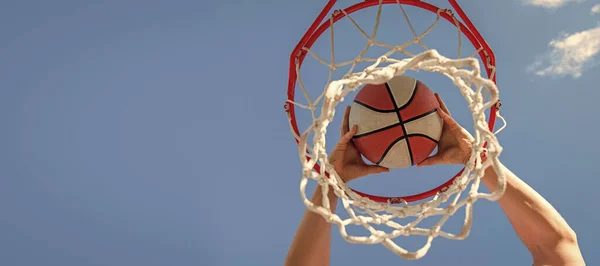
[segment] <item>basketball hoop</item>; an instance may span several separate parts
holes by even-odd
[[[451,239],[463,239],[468,235],[472,217],[472,204],[479,198],[498,200],[504,192],[506,182],[498,158],[502,150],[493,131],[496,118],[504,120],[499,113],[498,89],[496,85],[495,60],[493,52],[455,0],[447,0],[463,22],[455,17],[451,10],[440,8],[423,1],[413,0],[367,0],[329,13],[337,1],[330,0],[291,53],[289,70],[288,97],[284,107],[289,119],[291,131],[298,145],[303,171],[300,185],[302,198],[308,209],[323,216],[326,220],[339,226],[341,235],[348,241],[354,243],[380,243],[405,259],[418,259],[424,256],[430,248],[433,238],[441,236]],[[325,147],[325,132],[335,113],[335,106],[341,102],[347,94],[366,84],[381,84],[408,71],[419,70],[437,73],[449,78],[465,98],[473,115],[475,131],[471,157],[465,168],[445,183],[426,192],[408,196],[388,197],[371,195],[348,188],[329,163]],[[369,37],[349,15],[366,8],[378,6],[376,26],[380,22],[382,6],[389,4],[396,4],[413,32],[413,39],[399,45],[384,44],[375,40],[375,33]],[[332,62],[326,62],[311,51],[313,45],[328,28],[332,31],[335,23],[344,18],[349,19],[368,41],[367,47],[351,62],[333,63],[333,33],[331,37]],[[350,69],[341,79],[328,81],[321,95],[313,101],[308,95],[298,73],[307,55],[311,55],[330,68],[330,75],[340,65],[351,65]],[[422,43],[422,39],[442,18],[457,27],[459,36],[459,57],[452,59],[444,56]],[[327,197],[323,197],[322,207],[313,205],[304,192],[309,179],[316,180],[322,187],[324,196],[332,187],[351,217],[344,220],[331,211]],[[432,12],[438,19],[421,35],[415,32],[402,5],[417,7]],[[409,252],[391,240],[401,235],[427,235],[427,243],[417,251]],[[466,214],[461,233],[455,235],[440,230],[447,219],[464,205]],[[490,165],[498,173],[498,185],[496,190],[488,194],[478,191],[481,177]],[[295,106],[311,111],[313,122],[301,134],[298,126]],[[344,228],[350,224],[363,226],[371,232],[371,237],[349,236]],[[471,56],[460,58],[460,34],[467,38],[476,50]],[[388,48],[388,52],[376,58],[368,58],[363,55],[372,45]],[[422,220],[431,216],[441,216],[440,220],[430,229],[417,227]],[[294,98],[297,85],[301,88],[308,100],[308,105],[299,104]],[[404,48],[414,43],[424,48],[423,53],[413,54]],[[415,221],[403,225],[393,219],[415,216]],[[392,229],[389,233],[375,229],[372,225],[385,225]],[[482,60],[487,77],[482,77],[477,56]],[[487,151],[487,159],[484,163],[476,159],[483,151]],[[356,64],[368,62],[369,66],[362,70],[355,70]],[[405,54],[408,58],[398,59],[392,58],[395,53]],[[461,194],[470,185],[467,198],[460,199]],[[308,134],[314,134],[312,146],[308,144]],[[316,116],[315,111],[320,103],[321,114]],[[443,208],[439,205],[450,200],[449,205]],[[408,203],[431,199],[414,205]],[[486,101],[485,93],[490,93],[490,100]],[[486,112],[489,108],[489,119],[486,123]],[[361,216],[356,211],[366,215]]]

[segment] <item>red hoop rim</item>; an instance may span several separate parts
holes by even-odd
[[[301,48],[311,48],[314,43],[331,25],[328,20],[323,21],[335,4],[337,0],[329,0],[326,5],[293,50],[290,57],[288,88],[288,99],[284,106],[292,127],[296,135],[300,135],[295,116],[295,106],[287,101],[294,101],[295,90],[297,78],[296,67],[295,61],[298,60],[298,67],[301,67],[304,59],[308,53]],[[487,76],[496,84],[495,61],[495,57],[492,50],[455,0],[447,0],[465,24],[460,21],[454,21],[453,16],[445,12],[440,12],[440,16],[455,26],[459,24],[461,32],[468,38],[471,43],[477,50],[481,49],[478,53],[481,59],[488,59],[487,65],[484,61]],[[444,190],[451,185],[455,178],[461,175],[465,169],[464,168],[453,177],[443,184],[428,191],[421,193],[407,196],[393,197],[371,195],[349,188],[362,197],[366,197],[376,202],[397,204],[397,203],[418,201],[431,197]],[[400,4],[404,4],[421,8],[436,13],[441,9],[436,6],[419,0],[399,0]],[[378,5],[380,0],[365,0],[344,9],[345,13],[351,14],[362,9]],[[490,130],[493,130],[496,119],[496,112],[499,105],[493,105],[490,111],[488,124]],[[338,12],[333,15],[333,23],[337,22],[345,16],[344,12]],[[398,4],[397,0],[383,0],[381,4]],[[320,166],[317,162],[314,167],[314,170],[320,173]],[[300,142],[295,138],[297,144]],[[326,172],[327,177],[330,175]]]

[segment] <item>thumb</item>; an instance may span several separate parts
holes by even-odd
[[[445,163],[443,157],[438,154],[437,154],[427,158],[421,162],[417,164],[417,167],[420,168],[424,166],[431,166]]]
[[[388,168],[376,165],[369,165],[366,170],[367,170],[368,174],[376,174],[380,173],[389,172],[389,170]]]
[[[437,112],[442,119],[445,124],[449,126],[450,129],[453,129],[457,127],[458,125],[458,123],[449,115],[440,109],[438,107]]]

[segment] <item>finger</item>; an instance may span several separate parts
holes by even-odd
[[[349,120],[350,106],[345,107],[345,111],[342,123],[340,130],[342,138],[347,133],[349,132]]]
[[[441,108],[437,110],[437,112],[439,115],[444,121],[445,122],[449,122],[446,120],[453,120],[453,119],[450,115],[445,112],[441,109]]]
[[[441,98],[438,93],[436,93],[434,94],[440,105],[440,107],[442,110],[444,112],[449,115],[451,115],[451,114],[447,107]]]
[[[369,175],[373,174],[377,174],[387,172],[389,172],[389,169],[378,165],[362,164],[364,165],[357,166],[354,170],[353,168],[355,174],[356,172],[360,177]]]
[[[382,173],[389,172],[389,170],[388,168],[376,165],[369,165],[367,170],[368,174],[377,174]]]
[[[442,119],[444,124],[448,126],[450,128],[448,129],[453,129],[460,125],[451,117],[451,116],[439,109],[437,111],[439,115]]]
[[[431,166],[441,164],[445,163],[444,162],[442,158],[436,154],[437,155],[432,156],[427,158],[417,165],[418,168],[420,168],[424,166]]]
[[[354,125],[351,130],[350,130],[344,134],[339,142],[341,144],[345,144],[349,142],[355,134],[357,130],[357,126],[355,125]]]

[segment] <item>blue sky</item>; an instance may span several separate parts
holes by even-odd
[[[283,109],[286,92],[289,53],[322,7],[324,0],[310,4],[302,1],[137,1],[133,0],[90,2],[61,0],[55,1],[16,1],[5,3],[0,11],[0,130],[0,264],[13,266],[162,265],[281,265],[305,208],[298,193],[300,164]],[[593,137],[600,128],[597,124],[598,64],[600,14],[593,14],[594,1],[461,1],[462,6],[496,53],[503,116],[508,120],[508,128],[498,136],[504,148],[501,161],[551,202],[574,228],[588,265],[600,264],[600,256],[594,253],[600,219],[594,199],[600,173],[596,167],[600,143]],[[496,202],[477,201],[471,235],[464,241],[437,239],[425,259],[405,262],[380,245],[351,245],[333,232],[332,265],[365,265],[371,263],[405,265],[529,265],[531,260]],[[421,191],[443,181],[457,170],[454,166],[401,170],[356,181],[352,186],[376,194],[403,194]],[[466,126],[470,123],[464,99],[441,79],[419,74],[419,78],[443,96],[457,120]],[[338,44],[340,57],[357,52],[358,37],[342,26]],[[327,69],[307,62],[306,79],[314,85]],[[455,39],[447,40],[442,30],[439,36],[425,41],[442,50],[457,44]],[[380,33],[383,38],[407,37],[406,31],[385,26]],[[336,141],[339,118],[331,126],[330,143]],[[319,52],[328,53],[326,41],[314,47]],[[386,22],[403,19],[392,12]],[[405,244],[415,248],[418,241],[409,240]],[[432,3],[447,7],[446,1],[437,0]],[[361,19],[368,25],[374,21],[365,16]],[[352,2],[340,1],[343,8]]]

